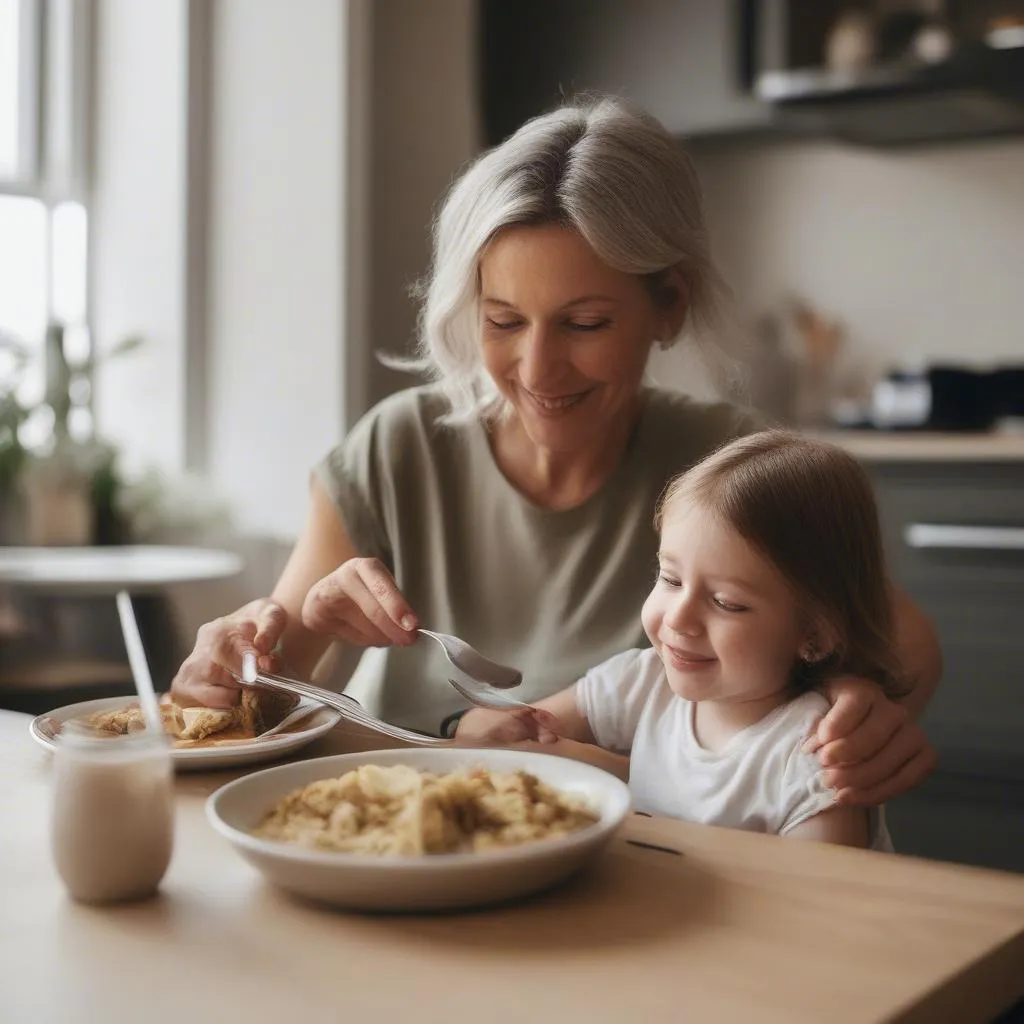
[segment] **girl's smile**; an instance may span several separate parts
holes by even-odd
[[[679,671],[688,672],[697,672],[708,669],[718,661],[715,657],[702,655],[664,642],[662,650],[662,657]]]

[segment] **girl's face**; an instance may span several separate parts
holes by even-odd
[[[791,588],[776,567],[719,518],[681,495],[667,510],[662,526],[659,556],[659,577],[641,613],[644,628],[665,666],[669,685],[676,694],[691,701],[709,700],[735,702],[761,700],[781,693],[786,687],[801,649],[813,637]]]
[[[504,397],[510,402],[529,438],[537,445],[552,451],[569,452],[592,446],[609,428],[632,416],[653,340],[673,337],[681,327],[686,308],[681,289],[677,308],[658,310],[642,278],[613,269],[602,262],[579,234],[561,226],[511,227],[498,234],[480,260],[481,330],[484,365]]]

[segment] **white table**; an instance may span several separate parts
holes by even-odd
[[[0,587],[28,591],[28,602],[43,619],[41,639],[16,641],[17,649],[4,651],[0,675],[0,705],[39,709],[35,695],[47,691],[55,694],[52,700],[41,697],[51,707],[66,699],[71,691],[80,690],[83,697],[100,695],[105,685],[113,692],[130,684],[112,597],[123,588],[131,594],[154,678],[165,686],[187,652],[163,591],[176,584],[219,580],[238,574],[244,566],[242,558],[231,552],[207,548],[149,545],[95,547],[0,547]]]
[[[376,916],[337,913],[298,901],[270,887],[209,825],[202,810],[207,795],[240,772],[178,776],[174,857],[158,899],[106,909],[77,905],[67,897],[52,867],[49,850],[50,755],[30,740],[27,716],[0,712],[0,1020],[38,1024],[176,1024],[220,1021],[454,1024],[675,1022],[775,1024],[982,1024],[1024,994],[1024,876],[632,815],[601,861],[575,881],[528,901],[469,914]],[[298,757],[396,745],[341,725]]]
[[[135,593],[158,591],[172,584],[220,579],[238,574],[243,568],[242,559],[234,553],[213,549],[152,545],[126,545],[103,547],[0,547],[0,584],[19,585],[57,594],[82,593],[93,595],[112,594],[123,588]]]

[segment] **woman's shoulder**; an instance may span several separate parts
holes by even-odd
[[[659,388],[649,388],[646,392],[646,402],[639,436],[647,464],[656,464],[660,470],[659,476],[669,477],[683,471],[732,440],[761,428],[763,425],[753,411],[727,401],[701,401],[681,392]]]
[[[329,477],[355,477],[366,480],[393,480],[399,477],[419,479],[435,471],[439,463],[449,464],[454,460],[446,455],[446,445],[454,444],[455,430],[442,422],[450,407],[441,389],[435,385],[422,385],[404,389],[382,399],[367,411],[328,452],[318,466],[318,472]]]
[[[457,439],[469,436],[466,423],[449,423],[446,419],[451,410],[449,401],[441,387],[434,383],[405,388],[380,400],[366,412],[348,432],[339,447],[349,451],[372,451],[387,457],[403,452],[407,457],[416,451],[436,454],[444,445],[457,443]]]
[[[646,418],[652,430],[662,433],[676,434],[681,428],[692,434],[696,434],[716,446],[763,427],[764,423],[755,410],[727,401],[706,401],[697,399],[680,391],[662,388],[649,388],[647,392]]]
[[[441,426],[445,416],[450,412],[450,404],[439,384],[423,384],[402,389],[380,400],[363,415],[353,429],[373,429],[394,432],[407,432],[415,430],[434,432]]]

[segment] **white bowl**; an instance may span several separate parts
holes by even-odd
[[[368,910],[411,911],[464,908],[516,898],[549,887],[574,873],[603,849],[627,815],[630,801],[627,785],[597,767],[558,756],[506,749],[441,748],[385,750],[318,758],[262,770],[225,785],[210,796],[205,807],[210,823],[271,882],[300,896],[345,907]],[[572,834],[489,852],[396,857],[364,855],[316,850],[251,835],[270,807],[292,790],[324,778],[335,778],[364,764],[403,764],[438,773],[479,765],[495,771],[525,770],[564,792],[584,797],[600,815],[599,822]]]

